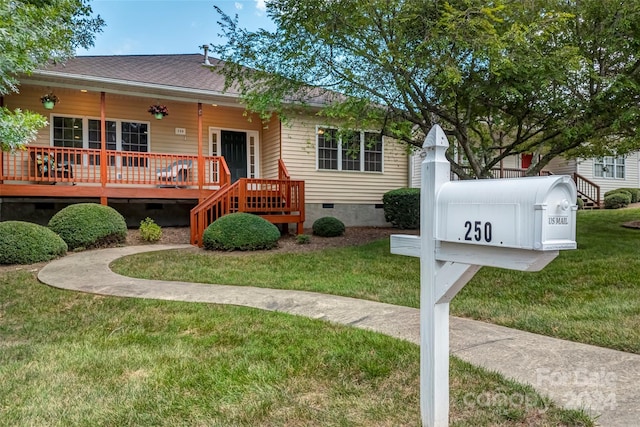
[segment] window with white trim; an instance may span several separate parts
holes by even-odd
[[[317,166],[319,170],[355,171],[374,172],[383,172],[383,139],[380,133],[360,131],[339,132],[336,128],[318,127],[316,132],[317,140]]]
[[[57,147],[78,148],[83,148],[83,119],[79,118],[65,117],[53,117],[53,145]]]
[[[101,120],[89,119],[88,124],[89,129],[88,134],[88,148],[97,150],[101,149]],[[117,125],[115,121],[106,121],[105,127],[106,129],[106,150],[117,150]],[[100,165],[100,158],[97,156],[90,156],[89,160],[89,164],[93,164]],[[115,158],[110,155],[109,164],[111,165],[115,165]]]
[[[606,156],[594,159],[594,176],[598,178],[623,179],[625,178],[625,156]]]
[[[54,116],[52,120],[52,145],[58,147],[101,149],[101,120],[83,117]],[[124,120],[107,120],[105,124],[106,132],[106,149],[127,152],[149,152],[149,123]],[[130,166],[137,166],[138,159],[123,156],[124,164]],[[99,157],[89,156],[90,164],[99,164]],[[74,160],[75,164],[80,162],[79,154]],[[114,164],[113,156],[108,163]]]

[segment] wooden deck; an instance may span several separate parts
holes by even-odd
[[[99,198],[103,205],[110,199],[193,199],[199,203],[191,212],[191,243],[201,245],[201,235],[211,222],[225,214],[235,212],[250,212],[261,216],[274,223],[297,223],[300,234],[304,220],[304,182],[291,180],[283,162],[279,161],[279,179],[241,179],[232,184],[229,170],[223,157],[174,154],[125,152],[120,151],[31,146],[26,149],[12,153],[0,153],[0,197],[40,197]]]

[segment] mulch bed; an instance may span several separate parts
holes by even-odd
[[[272,249],[271,252],[306,252],[328,248],[350,246],[364,244],[390,236],[392,234],[419,234],[417,230],[400,230],[395,228],[375,227],[347,227],[344,235],[336,237],[322,237],[313,235],[311,230],[305,230],[305,234],[310,235],[310,241],[306,244],[299,244],[296,239],[295,235],[291,234],[281,237],[278,243],[278,248]],[[163,232],[162,237],[158,243],[163,244],[189,244],[190,236],[190,232],[188,227],[163,227]],[[138,229],[129,230],[126,242],[127,245],[138,245],[151,244],[140,239]]]

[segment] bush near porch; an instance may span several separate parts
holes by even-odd
[[[212,250],[220,250],[231,251],[236,250],[245,251],[249,250],[270,249],[276,247],[280,236],[280,232],[278,228],[268,221],[256,215],[240,212],[226,215],[218,219],[208,226],[203,235],[203,244],[205,249]]]
[[[67,244],[70,250],[82,248],[86,249],[124,242],[127,234],[127,227],[123,216],[111,207],[92,203],[81,203],[68,206],[56,213],[49,221],[49,228],[59,235]]]
[[[31,223],[19,221],[6,221],[0,223],[0,264],[28,264],[47,261],[65,254],[67,250],[67,244],[55,233],[49,229],[43,226]]]
[[[420,225],[420,188],[399,188],[388,192],[383,195],[383,206],[386,221],[391,223],[395,227],[402,229],[418,229]]]

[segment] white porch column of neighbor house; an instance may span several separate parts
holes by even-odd
[[[450,182],[450,166],[444,154],[449,145],[443,130],[437,125],[430,130],[423,146],[427,154],[422,164],[420,236],[391,235],[391,253],[420,257],[421,294],[420,299],[420,408],[423,426],[443,427],[448,425],[449,407],[449,303],[483,265],[526,271],[539,271],[556,257],[559,249],[575,249],[576,187],[568,176],[462,181]]]

